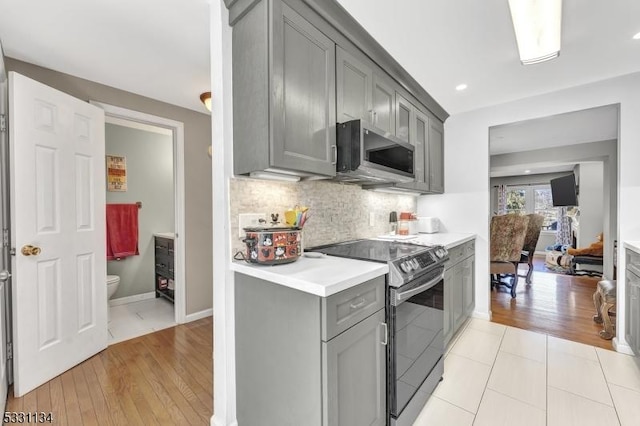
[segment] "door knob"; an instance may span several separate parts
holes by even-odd
[[[25,256],[36,256],[40,254],[41,253],[41,249],[39,247],[30,245],[26,245],[21,248],[21,253]]]

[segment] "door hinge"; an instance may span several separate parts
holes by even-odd
[[[0,114],[0,132],[6,132],[7,129],[6,116],[5,114]]]
[[[3,229],[3,247],[9,247],[9,230],[7,229]]]
[[[8,343],[7,344],[7,354],[6,356],[7,360],[12,359],[13,359],[13,347],[12,342]]]

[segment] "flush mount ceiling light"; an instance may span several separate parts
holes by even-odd
[[[632,38],[636,40],[640,40],[640,32],[636,34],[632,37]]]
[[[200,99],[205,106],[210,112],[211,110],[211,92],[205,92],[200,95]]]
[[[458,91],[463,91],[468,88],[467,84],[466,84],[463,83],[458,85],[454,88]]]
[[[509,6],[517,42],[520,58],[523,65],[535,64],[553,59],[559,56],[560,51],[562,0],[509,0]]]

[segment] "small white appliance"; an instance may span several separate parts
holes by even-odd
[[[417,217],[418,225],[418,233],[425,233],[430,234],[439,232],[439,225],[440,223],[438,218],[434,217]]]

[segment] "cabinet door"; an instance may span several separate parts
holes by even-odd
[[[453,335],[453,322],[452,307],[453,303],[452,296],[453,270],[448,268],[445,270],[444,281],[444,324],[443,328],[444,344],[446,348]]]
[[[411,134],[412,138],[410,141],[415,147],[414,158],[414,164],[415,182],[428,183],[428,175],[426,174],[428,162],[428,142],[427,138],[428,134],[429,118],[419,110],[414,109],[413,130]]]
[[[453,270],[452,289],[452,304],[453,328],[455,333],[465,320],[463,300],[463,263],[461,262],[454,266]]]
[[[444,193],[444,131],[443,124],[438,120],[432,117],[429,121],[429,125],[428,144],[429,148],[428,152],[429,160],[429,169],[428,174],[431,192],[438,193]]]
[[[395,91],[392,87],[392,84],[378,74],[373,73],[373,123],[379,130],[393,134],[395,133],[395,115],[394,110],[395,98],[394,100]]]
[[[335,175],[336,136],[335,125],[336,121],[335,106],[335,44],[327,37],[284,3],[274,0],[273,7],[272,86],[271,100],[272,104],[272,133],[271,160],[272,166],[331,176]]]
[[[475,305],[474,273],[475,267],[475,256],[471,256],[463,262],[462,271],[463,313],[465,318],[471,314]]]
[[[640,278],[628,269],[626,271],[626,309],[627,313],[626,320],[626,333],[625,337],[629,345],[636,355],[640,354],[639,350],[640,338]]]
[[[322,343],[323,355],[323,399],[325,403],[323,409],[323,426],[335,425],[365,426],[386,424],[386,346],[381,343],[389,338],[382,333],[386,330],[384,308],[376,313],[329,341]]]
[[[414,138],[412,134],[412,120],[414,107],[400,93],[396,92],[395,95],[395,136],[408,143],[412,141]]]
[[[361,62],[339,47],[336,47],[336,80],[337,102],[337,121],[340,123],[356,119],[361,119],[366,122],[371,123],[373,116],[372,104],[373,86],[373,78],[372,69]]]

